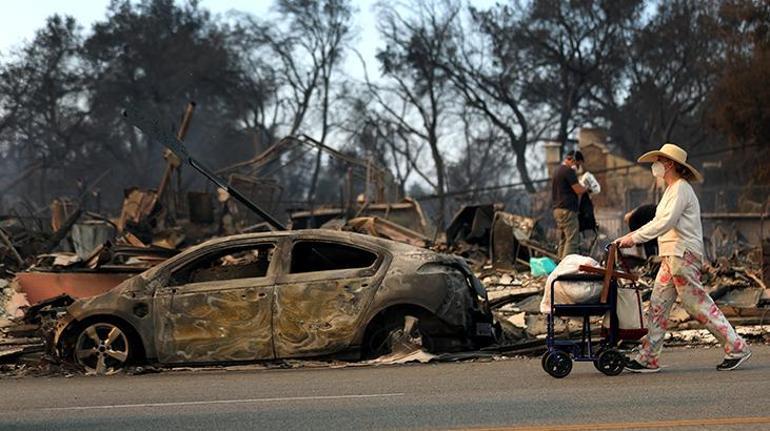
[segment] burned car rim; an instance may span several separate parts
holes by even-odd
[[[127,336],[118,326],[110,323],[96,323],[86,327],[79,335],[75,346],[74,355],[76,362],[89,373],[104,375],[113,374],[121,370],[129,358],[130,346]]]
[[[404,315],[399,315],[376,326],[366,338],[363,353],[363,358],[372,359],[393,353],[396,347],[402,348],[412,345],[412,347],[420,347],[425,350],[429,351],[433,351],[433,340],[425,331],[420,328],[419,319],[412,316]],[[413,344],[415,340],[419,340],[419,344]]]

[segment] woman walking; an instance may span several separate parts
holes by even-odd
[[[644,337],[638,354],[626,364],[626,369],[633,372],[660,372],[659,359],[668,325],[668,319],[671,308],[678,295],[685,310],[708,329],[724,347],[726,354],[722,363],[716,366],[718,370],[732,370],[738,367],[750,357],[751,353],[745,341],[740,337],[702,286],[700,279],[704,251],[700,207],[698,199],[690,183],[694,181],[700,182],[704,179],[697,170],[687,163],[687,153],[681,148],[668,142],[659,150],[646,153],[637,160],[641,163],[652,163],[652,175],[665,181],[666,189],[657,207],[654,219],[638,229],[616,240],[621,248],[628,248],[657,238],[661,263],[653,288],[648,313],[648,334]]]

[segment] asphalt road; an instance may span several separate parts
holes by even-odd
[[[576,429],[770,429],[770,346],[753,346],[754,355],[739,371],[717,372],[713,367],[722,359],[718,348],[670,349],[665,352],[663,373],[609,377],[600,374],[589,364],[577,364],[571,375],[559,381],[542,372],[539,359],[517,359],[489,362],[324,369],[213,371],[183,371],[137,376],[79,377],[0,379],[0,430],[22,429],[35,430],[163,430],[178,429],[225,430],[314,429],[333,430],[356,429]]]

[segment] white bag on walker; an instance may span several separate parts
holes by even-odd
[[[617,305],[616,310],[618,317],[618,338],[624,340],[638,340],[647,334],[647,330],[644,325],[641,297],[638,290],[631,288],[619,287],[617,291]],[[602,326],[602,334],[606,336],[606,332],[610,325],[610,316],[608,312],[604,318]]]
[[[554,299],[556,304],[577,304],[594,302],[598,301],[603,286],[601,282],[573,282],[557,281],[554,286]],[[552,281],[561,275],[568,274],[580,273],[579,268],[582,265],[600,267],[599,263],[590,257],[575,254],[571,254],[564,257],[551,274],[547,277],[543,298],[540,305],[540,312],[548,315],[551,311],[551,293],[550,289]]]

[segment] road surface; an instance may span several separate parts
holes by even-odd
[[[662,360],[667,367],[659,374],[607,376],[598,373],[590,364],[577,364],[569,377],[557,381],[541,371],[539,358],[486,362],[324,369],[213,371],[179,371],[137,376],[75,377],[0,379],[0,430],[24,429],[29,430],[168,430],[172,429],[229,430],[311,429],[334,430],[357,429],[625,429],[770,429],[770,346],[754,345],[754,355],[739,371],[717,372],[713,367],[722,359],[718,348],[667,349]]]

